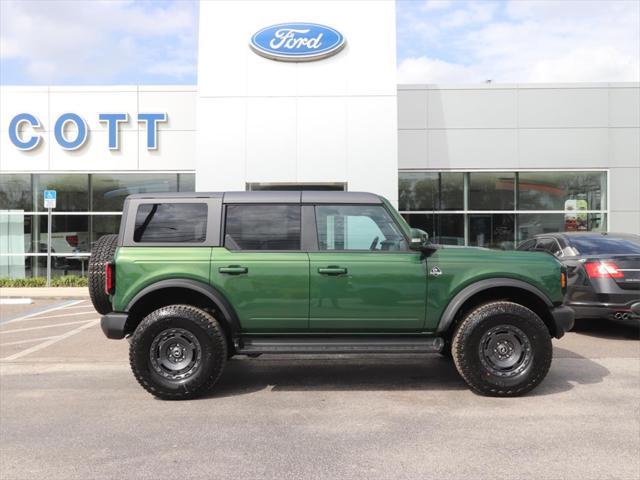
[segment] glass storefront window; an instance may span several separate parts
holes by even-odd
[[[606,215],[598,213],[558,213],[530,214],[522,213],[517,215],[517,241],[520,242],[539,234],[546,233],[578,231],[606,231]]]
[[[52,215],[52,243],[51,245],[52,253],[59,254],[67,254],[72,255],[78,253],[87,253],[90,251],[89,230],[89,215]],[[39,239],[40,248],[46,252],[47,240],[47,215],[39,215],[39,222],[40,226]]]
[[[446,172],[441,173],[433,172],[399,172],[399,200],[400,210],[414,211],[453,210],[462,210],[464,206],[464,173]]]
[[[445,245],[455,245],[462,246],[465,244],[464,233],[464,214],[402,214],[406,221],[414,228],[418,228],[426,231],[429,235],[430,240],[434,243]]]
[[[43,211],[43,195],[45,190],[56,190],[57,194],[57,203],[55,211],[78,212],[85,212],[90,211],[89,200],[89,176],[86,174],[41,174],[36,176],[37,194],[35,211]]]
[[[469,210],[514,210],[515,180],[515,173],[509,172],[473,172],[469,174],[469,199],[468,206]]]
[[[195,174],[178,174],[178,191],[183,192],[195,192]]]
[[[464,210],[464,173],[458,172],[444,172],[440,174],[440,201],[439,210]]]
[[[33,211],[33,199],[31,183],[31,175],[27,174],[2,174],[0,177],[0,209],[7,210],[16,210]]]
[[[399,202],[400,210],[414,211],[425,210],[436,210],[438,202],[438,192],[439,174],[426,172],[401,172],[399,175]]]
[[[514,224],[515,216],[512,214],[469,214],[469,245],[504,250],[514,249]]]
[[[606,172],[520,172],[518,176],[518,209],[525,210],[599,210],[605,208],[604,201],[606,197]]]
[[[90,218],[90,230],[91,234],[90,243],[90,248],[92,248],[95,242],[101,237],[105,235],[118,233],[122,216],[120,215],[92,215]]]
[[[92,197],[93,211],[98,211],[105,212],[109,211],[118,212],[122,211],[124,200],[130,194],[145,193],[178,192],[178,181],[177,174],[136,174],[93,174],[91,178],[92,182]]]

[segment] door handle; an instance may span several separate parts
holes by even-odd
[[[347,268],[330,266],[331,267],[322,268],[318,268],[318,273],[325,275],[339,275],[346,274],[347,272]]]
[[[227,267],[220,267],[219,270],[220,273],[228,274],[233,275],[244,274],[248,273],[248,269],[247,267],[235,266],[229,266]]]

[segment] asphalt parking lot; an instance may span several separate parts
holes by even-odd
[[[640,346],[638,327],[600,322],[578,323],[575,330],[555,343],[554,361],[546,381],[527,397],[512,399],[483,398],[470,393],[450,362],[437,355],[408,356],[270,357],[231,359],[214,395],[193,401],[171,402],[156,400],[136,384],[127,364],[128,342],[105,340],[89,300],[38,300],[31,305],[0,306],[0,479],[4,479],[241,478],[309,479],[321,478],[482,479],[510,478],[563,479],[640,479]]]

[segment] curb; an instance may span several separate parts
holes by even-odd
[[[89,298],[89,292],[87,287],[54,287],[48,288],[32,287],[16,288],[2,287],[0,290],[0,298],[20,298],[24,297],[35,298]]]

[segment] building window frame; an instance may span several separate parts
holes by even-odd
[[[512,169],[435,169],[413,168],[401,168],[398,173],[463,173],[463,202],[464,208],[460,210],[399,210],[399,214],[406,215],[422,214],[427,215],[447,215],[456,214],[461,215],[464,225],[464,245],[469,247],[469,223],[470,215],[487,214],[485,215],[506,214],[514,216],[514,224],[513,243],[515,248],[522,240],[518,240],[519,214],[566,214],[572,210],[549,210],[540,209],[534,210],[524,210],[519,208],[519,181],[520,173],[534,172],[541,173],[549,173],[582,172],[601,173],[605,176],[603,185],[606,190],[600,203],[600,209],[581,210],[580,213],[605,216],[603,227],[608,232],[610,228],[610,185],[611,177],[609,168],[569,168],[547,169],[526,168]],[[514,192],[514,208],[505,210],[474,210],[469,208],[470,178],[471,173],[513,173],[515,177]]]

